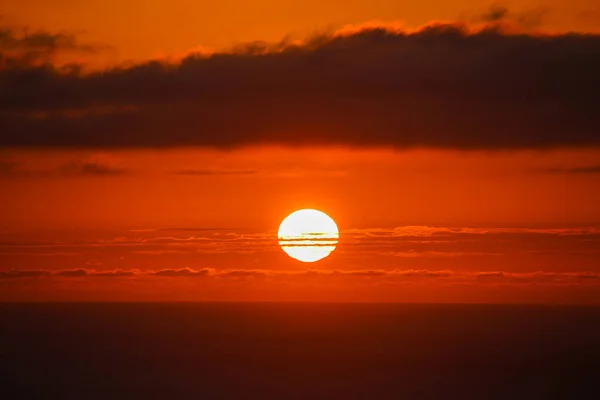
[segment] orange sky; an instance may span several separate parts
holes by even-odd
[[[591,34],[574,50],[563,50],[566,35],[556,39],[557,57],[547,59],[543,48],[540,57],[549,68],[536,72],[537,64],[511,64],[492,51],[474,62],[454,47],[430,55],[428,46],[413,45],[394,67],[406,65],[407,84],[386,68],[396,51],[385,43],[363,58],[344,55],[331,74],[326,51],[344,49],[370,50],[370,42],[343,38],[295,69],[295,50],[258,54],[222,50],[256,40],[302,39],[319,32],[331,32],[351,24],[420,26],[439,19],[476,26],[490,10],[488,1],[417,2],[257,1],[251,3],[231,0],[210,4],[190,0],[109,2],[61,0],[0,1],[0,25],[11,40],[24,32],[42,32],[49,44],[0,44],[0,52],[19,61],[0,65],[0,73],[34,73],[54,63],[77,60],[106,68],[105,74],[73,75],[58,69],[33,82],[16,79],[0,89],[0,120],[8,127],[0,145],[0,300],[284,300],[357,301],[600,302],[600,165],[600,149],[591,101],[600,19],[600,8],[594,0],[540,2],[512,1],[502,20],[544,48],[538,32],[557,34],[572,30]],[[328,258],[313,265],[299,264],[279,249],[275,233],[282,218],[300,208],[319,208],[334,218],[341,230],[339,248]],[[191,51],[213,48],[225,52],[220,57],[176,62]],[[449,67],[424,78],[418,71],[440,56]],[[574,57],[583,57],[576,75],[561,57],[589,45]],[[168,67],[157,72],[149,59],[164,59]],[[427,40],[428,31],[417,31],[414,41]],[[520,37],[502,33],[498,40],[518,41]],[[395,96],[404,89],[410,93],[396,103]],[[194,97],[206,90],[209,97]],[[65,36],[47,38],[58,31]]]
[[[0,195],[5,208],[4,222],[8,227],[56,229],[86,226],[102,228],[209,227],[217,228],[274,229],[280,218],[295,209],[310,207],[328,209],[344,227],[392,227],[404,225],[550,227],[595,225],[600,221],[598,173],[576,173],[570,170],[594,165],[600,155],[598,150],[585,150],[498,152],[403,151],[375,150],[251,148],[231,151],[190,150],[130,151],[6,151],[3,159],[17,164],[12,174],[0,177],[6,190]],[[83,170],[85,164],[94,164],[108,169],[108,173]],[[44,192],[44,202],[39,201],[40,192]]]
[[[412,28],[437,20],[476,22],[493,2],[486,0],[428,0],[419,2],[376,0],[366,2],[357,0],[294,0],[283,2],[271,0],[223,0],[216,2],[188,0],[143,0],[117,1],[95,0],[82,1],[72,0],[0,0],[0,13],[3,23],[11,26],[79,33],[84,41],[110,46],[106,56],[111,61],[141,60],[186,52],[196,47],[225,48],[241,43],[259,40],[273,42],[289,37],[299,39],[314,33],[340,28],[349,24],[360,24],[371,21],[399,21]],[[549,30],[598,32],[600,28],[600,8],[596,0],[543,0],[515,0],[508,2],[498,2],[515,12],[538,15],[542,26]]]
[[[224,278],[119,276],[106,278],[76,277],[0,278],[0,285],[7,285],[2,299],[173,300],[274,300],[405,301],[597,301],[594,279],[570,278],[571,274],[600,274],[598,244],[600,239],[599,178],[598,174],[555,171],[566,166],[585,165],[599,158],[596,151],[513,152],[493,154],[422,151],[404,152],[318,149],[295,150],[270,148],[223,152],[188,150],[101,153],[65,152],[58,154],[12,153],[13,161],[23,157],[22,172],[3,177],[1,265],[12,271],[43,270],[53,272],[82,270],[91,273],[133,270],[142,274],[165,270],[213,268],[218,273],[234,270],[248,271],[242,278]],[[341,242],[331,257],[312,265],[302,264],[286,256],[277,245],[275,232],[281,219],[291,211],[306,207],[322,209],[335,218],[341,230]],[[332,271],[419,271],[415,279],[411,274],[394,283],[386,277],[341,279],[329,276],[308,279],[292,277],[257,278],[252,271],[286,271],[300,274],[307,270]],[[510,277],[483,284],[473,275],[499,271],[525,275],[524,282],[514,283]],[[104,174],[65,169],[65,165],[82,165],[92,159],[119,172]],[[428,271],[451,271],[465,276],[438,279],[420,276]],[[566,274],[567,283],[560,275],[549,282],[526,274]]]

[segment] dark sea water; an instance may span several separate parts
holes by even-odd
[[[425,305],[403,304],[207,304],[83,304],[0,304],[0,399],[390,399],[600,399],[600,308],[575,306]]]

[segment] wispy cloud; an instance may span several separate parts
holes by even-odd
[[[69,176],[108,176],[123,175],[129,172],[127,169],[114,166],[102,161],[86,160],[88,161],[73,161],[62,166],[59,170],[61,174]]]
[[[515,254],[527,255],[572,254],[588,255],[599,254],[600,228],[482,228],[460,227],[403,226],[394,228],[350,229],[342,230],[337,252],[349,258],[355,255],[390,257],[409,259],[423,258],[436,259],[468,257],[494,257]],[[249,230],[194,228],[175,229],[136,229],[116,237],[100,239],[41,240],[33,241],[12,239],[7,234],[0,243],[0,255],[25,255],[32,256],[55,255],[88,255],[92,258],[97,258],[95,253],[109,251],[120,254],[165,256],[179,254],[210,254],[217,255],[280,252],[280,242],[276,232],[258,232]],[[315,236],[310,243],[316,245],[330,245],[332,239]],[[289,241],[285,245],[306,245],[301,242]]]
[[[151,275],[165,277],[199,277],[208,276],[212,271],[208,269],[197,270],[193,270],[188,268],[184,268],[182,269],[167,269],[149,273]]]
[[[323,270],[313,269],[290,271],[286,271],[259,269],[228,269],[220,270],[209,268],[205,268],[197,270],[188,268],[151,271],[129,270],[103,271],[81,269],[52,271],[48,270],[16,270],[0,271],[0,278],[11,279],[94,278],[98,277],[109,278],[138,278],[143,277],[168,278],[200,278],[224,280],[261,280],[268,279],[278,281],[305,281],[309,279],[324,281],[351,280],[356,282],[375,283],[379,282],[398,283],[433,281],[441,283],[504,284],[600,284],[600,273],[587,271],[577,272],[547,272],[541,271],[526,273],[520,273],[501,271],[480,271],[472,272],[445,270],[404,270],[400,269],[384,270],[379,269],[357,270]]]
[[[183,169],[171,171],[172,174],[180,175],[199,176],[220,176],[253,175],[258,173],[258,170],[248,169],[220,169],[216,168],[206,169],[195,169]]]
[[[87,54],[107,50],[109,46],[101,45],[95,45],[84,43],[80,43],[75,35],[63,32],[59,33],[52,33],[40,30],[32,32],[26,29],[17,29],[2,27],[0,25],[0,68],[30,67],[36,65],[41,65],[45,63],[57,62],[60,55],[64,53],[78,53]]]
[[[107,177],[124,175],[133,172],[125,168],[120,166],[113,160],[110,157],[101,154],[82,159],[73,159],[56,166],[51,165],[43,168],[39,167],[35,167],[11,161],[0,161],[0,176],[18,178],[45,178],[68,177]]]

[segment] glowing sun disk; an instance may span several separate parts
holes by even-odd
[[[284,251],[291,257],[303,262],[314,262],[322,259],[328,256],[335,248],[338,242],[339,234],[338,228],[332,218],[320,211],[312,209],[303,209],[294,212],[284,219],[279,228],[278,235],[279,243]]]

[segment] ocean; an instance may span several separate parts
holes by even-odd
[[[251,303],[24,303],[20,304],[0,304],[0,399],[600,399],[600,307],[544,305],[420,304]]]

